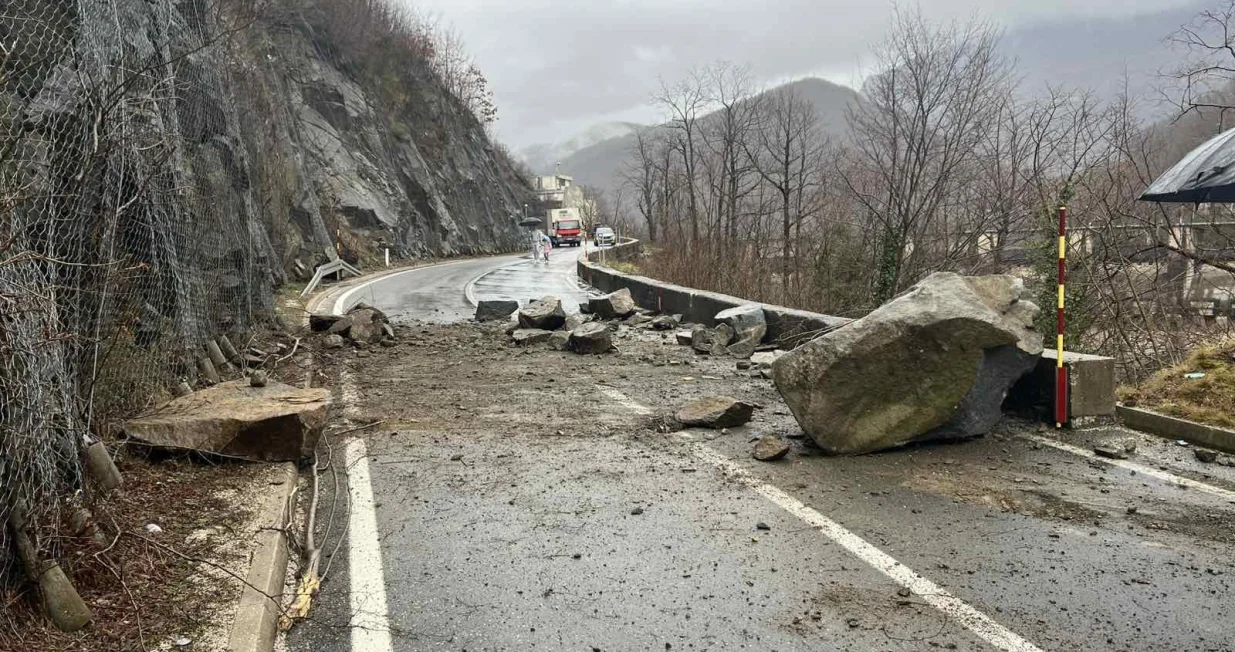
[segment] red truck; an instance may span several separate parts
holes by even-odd
[[[555,247],[566,246],[579,246],[583,240],[583,236],[580,219],[575,208],[552,209],[550,227],[547,233]]]

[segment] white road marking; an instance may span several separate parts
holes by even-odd
[[[906,588],[994,647],[1009,652],[1043,652],[1039,648],[877,548],[842,526],[772,485],[762,482],[737,465],[702,444],[694,444],[692,449],[696,457],[711,464],[729,477],[752,489],[787,512],[817,529],[823,535],[898,584]]]
[[[650,415],[652,411],[646,407],[634,401],[615,388],[603,385],[597,385],[598,389],[603,393],[624,407],[642,416]]]
[[[1235,503],[1235,491],[1230,490],[1187,478],[1127,460],[1122,460],[1100,457],[1091,451],[1046,437],[1038,435],[1027,435],[1028,439],[1060,450],[1130,470],[1173,484],[1190,488],[1216,496]]]
[[[1044,652],[1039,648],[869,543],[847,529],[774,486],[761,481],[742,468],[703,444],[693,444],[691,448],[695,457],[713,466],[729,477],[751,489],[790,514],[817,529],[820,533],[893,581],[909,590],[994,647],[1007,652]],[[599,385],[601,391],[618,403],[639,414],[650,414],[651,410],[635,402],[615,388]]]
[[[363,439],[356,438],[348,441],[345,447],[345,455],[350,503],[348,542],[350,586],[351,634],[351,652],[388,652],[392,650],[384,574],[366,445]]]
[[[343,416],[348,419],[356,419],[360,414],[358,407],[360,396],[353,374],[348,369],[343,368],[340,373],[340,391],[343,407]]]
[[[333,305],[332,314],[342,314],[346,308],[348,300],[355,294],[377,282],[389,279],[406,274],[423,271],[430,268],[438,268],[475,262],[480,259],[473,258],[457,261],[425,266],[415,267],[375,277],[356,286],[345,292],[336,299]]]

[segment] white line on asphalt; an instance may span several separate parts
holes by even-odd
[[[598,389],[616,402],[637,414],[645,416],[651,414],[651,410],[644,406],[634,401],[615,388],[603,385],[597,385]]]
[[[1027,435],[1028,439],[1057,449],[1140,473],[1176,485],[1192,488],[1230,501],[1235,502],[1235,491],[1226,489],[1177,475],[1130,461],[1100,457],[1091,451],[1046,437],[1038,435]]]
[[[348,301],[353,295],[377,282],[382,281],[406,274],[423,271],[427,269],[458,265],[474,262],[481,259],[472,259],[415,267],[379,276],[364,282],[348,290],[338,297],[333,305],[332,314],[342,314],[346,307]]]
[[[360,396],[353,374],[347,369],[343,368],[340,373],[340,393],[341,402],[344,407],[343,412],[343,416],[348,419],[355,419],[360,415],[358,407]]]
[[[787,512],[817,529],[822,534],[898,584],[908,589],[967,629],[993,646],[1007,652],[1044,652],[1039,648],[877,548],[847,529],[774,486],[761,481],[739,466],[702,444],[694,444],[691,449],[697,458],[712,465],[726,475],[753,490]],[[650,414],[650,410],[634,401],[615,388],[599,385],[600,390],[618,403],[640,414]]]
[[[363,439],[356,438],[348,441],[345,447],[345,457],[350,505],[348,538],[349,556],[351,627],[351,652],[387,652],[392,650],[382,559],[366,446]]]

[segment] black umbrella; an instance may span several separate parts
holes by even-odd
[[[535,227],[539,226],[543,223],[542,219],[535,217],[528,217],[519,221],[519,225],[525,227]]]
[[[1235,203],[1235,128],[1220,134],[1193,150],[1166,172],[1157,178],[1139,198],[1143,201],[1188,203]]]

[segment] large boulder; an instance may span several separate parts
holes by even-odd
[[[330,392],[325,389],[302,389],[271,381],[265,387],[252,387],[247,379],[222,383],[175,399],[165,405],[125,423],[123,429],[127,436],[159,448],[197,451],[245,459],[267,461],[293,461],[312,455],[327,420]]]
[[[826,451],[835,454],[865,453],[919,441],[970,437],[987,432],[1001,417],[1000,405],[1012,383],[1035,366],[1043,348],[1042,336],[1032,329],[1037,310],[1020,279],[1009,276],[964,277],[953,273],[936,273],[868,315],[820,337],[778,358],[772,365],[772,378],[800,426]]]
[[[581,325],[570,333],[568,344],[569,348],[577,353],[584,354],[601,354],[613,349],[612,336],[612,331],[603,324],[596,322],[589,322]]]
[[[710,353],[715,339],[715,335],[713,331],[705,326],[697,325],[691,330],[691,346],[696,352],[703,353]]]
[[[761,342],[767,331],[767,325],[763,307],[758,304],[746,304],[719,312],[715,316],[716,323],[727,325],[732,332],[734,340],[739,341],[753,338],[756,342]]]
[[[528,329],[555,330],[563,326],[566,320],[566,315],[559,297],[547,296],[539,300],[532,302],[518,312],[518,323],[520,328]]]
[[[624,318],[634,313],[638,309],[628,289],[622,288],[614,292],[600,297],[594,297],[589,300],[590,312],[600,319],[613,319]]]
[[[505,321],[520,308],[516,300],[482,300],[478,302],[474,318],[477,322],[500,321]]]

